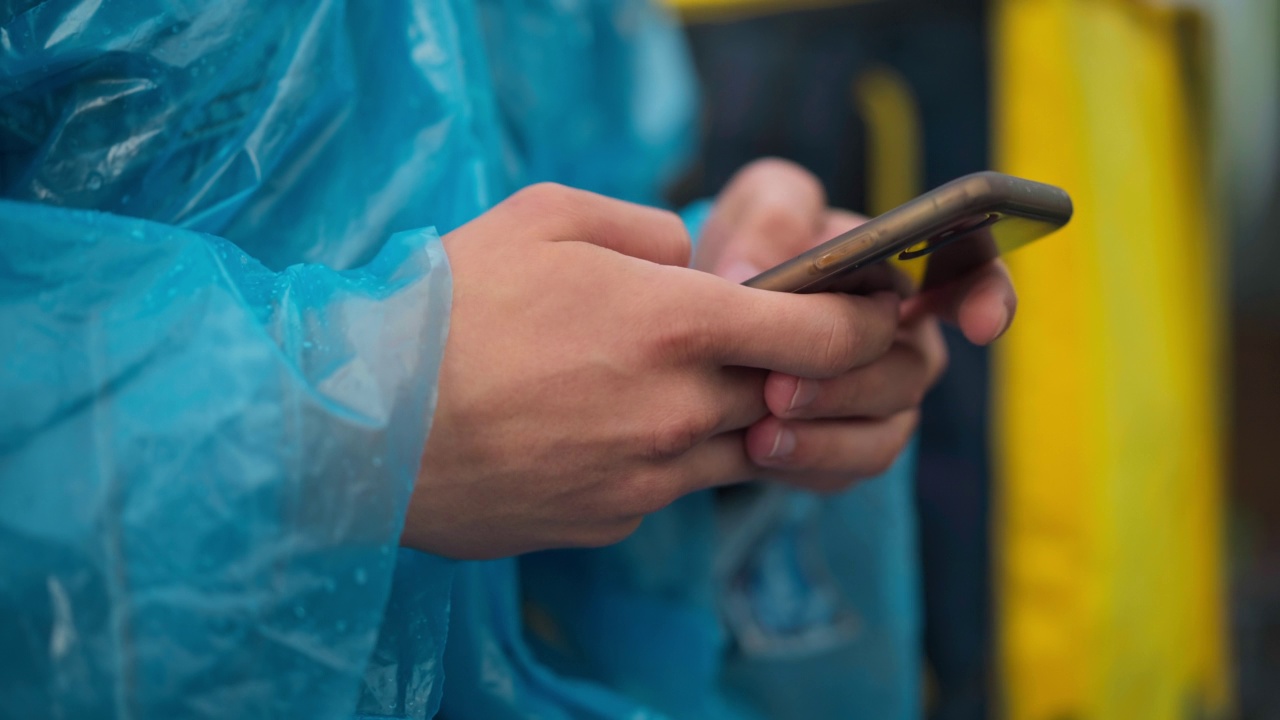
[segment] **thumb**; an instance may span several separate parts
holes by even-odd
[[[818,179],[800,166],[782,160],[768,159],[752,163],[738,173],[721,193],[705,229],[699,249],[701,268],[726,278],[740,282],[811,247],[823,223],[826,206],[825,194]]]
[[[795,246],[793,253],[781,258],[769,258],[769,262],[763,264],[757,260],[762,256],[773,254],[769,251],[780,249],[765,243],[747,243],[731,244],[726,247],[713,272],[720,276],[738,283],[744,282],[777,264],[864,223],[866,218],[858,214],[839,209],[827,209],[822,215],[821,230],[812,235],[808,243]],[[901,291],[903,278],[894,278],[895,282],[885,282],[878,278],[871,284],[877,287],[892,287]],[[871,271],[877,275],[892,273],[891,269],[887,268]]]
[[[716,275],[732,282],[740,284],[763,272],[765,268],[761,267],[750,259],[732,258],[727,258],[718,263],[711,271]]]

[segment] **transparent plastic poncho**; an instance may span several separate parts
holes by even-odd
[[[819,501],[797,492],[771,492],[752,501],[759,522],[736,534],[727,560],[723,502],[697,494],[648,520],[635,537],[613,548],[466,564],[396,547],[435,404],[437,372],[448,329],[451,277],[439,238],[530,181],[553,180],[641,202],[654,202],[688,147],[695,101],[685,48],[667,16],[642,2],[594,0],[342,2],[20,0],[0,5],[0,385],[0,717],[431,717],[442,707],[449,718],[841,717],[913,717],[917,712],[918,652],[908,466],[848,494]],[[820,637],[831,622],[834,641],[772,652],[768,637]]]

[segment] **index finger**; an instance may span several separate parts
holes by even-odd
[[[882,292],[867,296],[821,293],[804,295],[752,289],[707,276],[716,284],[706,303],[707,338],[713,359],[722,364],[767,369],[813,379],[831,378],[869,363],[884,354],[893,343],[898,321],[899,297],[893,292]]]
[[[1011,323],[1017,308],[1017,296],[1009,273],[1003,261],[996,259],[984,263],[975,270],[942,285],[924,290],[921,294],[906,301],[903,305],[903,314],[908,318],[916,317],[922,313],[931,313],[958,327],[969,341],[982,346],[992,342],[1005,332]]]
[[[472,222],[510,224],[529,236],[560,241],[577,241],[599,246],[616,252],[663,265],[688,266],[691,250],[691,242],[683,222],[673,213],[612,198],[586,191],[550,183],[541,183],[523,188]],[[494,236],[505,237],[511,234],[510,228],[504,226],[494,231]]]

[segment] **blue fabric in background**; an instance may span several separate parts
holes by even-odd
[[[406,0],[378,3],[291,1],[0,2],[0,245],[0,475],[0,718],[283,717],[613,718],[798,716],[913,717],[916,699],[914,569],[905,469],[822,505],[803,526],[820,529],[827,561],[864,631],[816,663],[808,705],[795,704],[791,671],[735,654],[715,576],[718,512],[713,495],[695,495],[648,520],[633,539],[612,548],[479,563],[451,561],[396,546],[433,410],[452,291],[440,238],[528,182],[550,180],[655,204],[690,145],[695,94],[682,39],[666,17],[641,1]]]
[[[712,193],[746,161],[766,154],[800,163],[823,180],[832,205],[865,210],[868,186],[877,180],[868,176],[868,135],[857,105],[850,101],[850,87],[865,73],[893,72],[905,84],[918,114],[922,187],[934,187],[962,175],[990,168],[987,5],[979,0],[900,0],[878,3],[858,3],[690,26],[689,37],[705,92],[707,113],[696,169],[681,187],[680,200]],[[923,601],[925,660],[931,680],[927,716],[934,720],[979,720],[992,715],[995,641],[992,629],[991,548],[988,533],[990,494],[988,350],[968,343],[959,333],[944,327],[950,358],[949,370],[924,400],[918,446],[915,500],[918,518]]]

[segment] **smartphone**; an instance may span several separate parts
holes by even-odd
[[[943,185],[744,282],[749,287],[794,293],[843,292],[864,294],[885,289],[901,289],[901,276],[884,261],[895,256],[906,261],[928,258],[922,287],[937,286],[964,274],[987,261],[1051,233],[1065,225],[1074,213],[1069,194],[1058,187],[990,171],[964,176]]]

